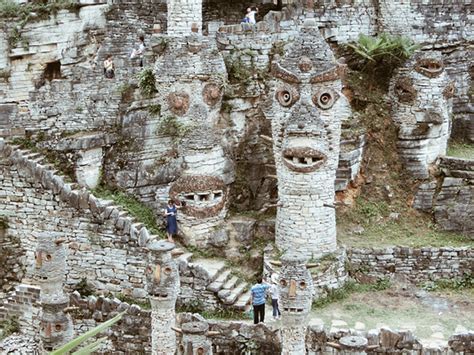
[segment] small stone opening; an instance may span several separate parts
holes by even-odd
[[[44,79],[50,81],[54,79],[60,79],[62,78],[61,73],[61,66],[60,61],[55,61],[53,62],[47,63],[43,75]]]

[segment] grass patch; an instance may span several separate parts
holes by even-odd
[[[101,185],[92,191],[93,194],[99,198],[111,200],[124,209],[140,223],[143,223],[150,233],[158,235],[163,239],[165,236],[165,232],[157,224],[155,215],[153,209],[145,205],[134,197],[124,192],[110,189],[102,185]]]
[[[332,303],[339,302],[348,298],[351,294],[355,293],[372,292],[382,291],[387,289],[391,287],[391,282],[387,279],[379,279],[374,283],[368,284],[364,284],[358,283],[351,281],[347,282],[343,287],[336,289],[326,289],[326,296],[318,299],[314,301],[312,305],[312,309],[318,309],[323,308],[327,306]]]
[[[244,312],[231,309],[226,309],[218,308],[211,310],[206,310],[204,304],[201,300],[195,299],[188,303],[179,305],[175,308],[177,313],[198,313],[202,316],[207,319],[237,320],[247,319]]]
[[[184,137],[193,130],[194,126],[189,124],[180,123],[176,117],[172,116],[168,116],[161,120],[157,129],[157,134],[171,137],[176,142]]]
[[[0,340],[20,331],[20,327],[17,316],[14,316],[2,321],[0,321]]]
[[[474,159],[474,144],[469,144],[464,142],[454,141],[450,141],[448,145],[447,153],[446,154],[447,156],[460,158],[467,159]]]
[[[149,300],[148,299],[143,301],[134,298],[121,293],[117,293],[117,294],[112,295],[121,301],[124,302],[128,303],[130,305],[134,304],[139,306],[140,307],[145,310],[149,310],[151,309],[151,305]]]
[[[159,116],[161,112],[161,105],[157,104],[151,104],[153,105],[149,105],[147,109],[149,113],[153,116]]]
[[[337,218],[338,234],[338,241],[346,246],[357,247],[377,247],[392,246],[423,247],[427,246],[438,247],[450,246],[455,247],[467,246],[474,247],[474,241],[467,237],[460,234],[438,230],[429,216],[402,205],[374,201],[360,197],[356,201],[356,205],[350,209],[339,211]],[[362,227],[363,231],[354,232],[356,226]],[[394,219],[390,214],[397,214],[399,219]]]
[[[421,288],[428,291],[443,291],[450,290],[454,291],[469,290],[474,290],[474,278],[472,274],[467,274],[460,278],[446,279],[442,279],[434,281],[428,281],[422,284]]]

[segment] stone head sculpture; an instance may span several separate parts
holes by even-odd
[[[52,301],[56,300],[62,302],[67,299],[63,292],[63,284],[65,280],[66,266],[66,250],[64,246],[64,239],[57,238],[46,233],[38,235],[38,242],[35,254],[35,272],[41,287],[41,298],[43,302],[45,300]]]
[[[186,244],[204,247],[211,230],[224,220],[226,213],[226,204],[228,185],[233,182],[233,167],[230,160],[225,156],[220,137],[213,129],[219,118],[226,72],[223,58],[211,42],[199,36],[188,36],[185,41],[178,41],[163,54],[163,59],[157,61],[156,68],[160,75],[157,79],[159,92],[166,98],[162,104],[162,116],[173,116],[185,136],[178,148],[183,160],[181,175],[171,184],[169,194],[171,198],[185,202],[185,205],[178,215],[181,230]],[[159,198],[166,200],[166,196]]]
[[[147,246],[149,251],[148,256],[148,264],[145,269],[146,285],[146,289],[153,301],[160,305],[163,308],[169,307],[174,308],[179,291],[179,273],[178,266],[172,257],[170,251],[174,248],[174,244],[164,241],[152,240]]]
[[[182,335],[182,339],[181,343],[178,348],[178,355],[212,355],[212,345],[208,336],[215,332],[209,332],[209,325],[205,322],[189,322],[182,324],[181,329],[177,329]]]
[[[399,153],[407,171],[415,178],[427,178],[429,174],[428,169],[430,164],[434,162],[439,155],[445,154],[451,126],[450,118],[452,110],[452,98],[454,94],[454,84],[450,82],[446,73],[441,54],[436,52],[428,52],[424,53],[418,53],[401,68],[397,72],[391,80],[389,91],[392,118],[399,128],[398,135],[398,145]]]
[[[336,244],[335,211],[333,207],[335,176],[338,162],[341,121],[350,115],[349,103],[341,93],[342,85],[340,77],[344,68],[335,59],[329,47],[320,34],[317,28],[309,25],[301,29],[301,33],[280,57],[275,58],[271,64],[270,92],[263,108],[266,117],[272,121],[273,146],[278,180],[279,204],[276,226],[276,242],[280,250],[297,250],[308,257],[335,250]]]
[[[38,241],[35,257],[35,261],[36,273],[40,287],[40,297],[42,309],[40,315],[40,335],[42,342],[42,346],[45,351],[50,351],[62,345],[71,339],[73,334],[73,326],[71,316],[65,312],[69,302],[69,298],[63,291],[63,284],[65,279],[66,267],[66,250],[64,244],[65,240],[46,233],[37,235]]]
[[[294,253],[287,253],[281,258],[282,265],[279,278],[280,300],[280,309],[284,318],[289,318],[287,317],[302,319],[309,314],[314,294],[313,282],[310,271],[306,267],[307,258]]]
[[[67,305],[67,301],[65,304],[42,304],[42,311],[40,317],[40,335],[42,342],[43,349],[47,351],[51,351],[61,346],[71,339],[73,335],[73,325],[71,316],[63,311]]]

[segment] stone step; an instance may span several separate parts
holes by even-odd
[[[251,293],[250,290],[240,295],[236,302],[235,302],[233,306],[238,310],[246,310],[247,306],[250,306],[251,297]]]
[[[231,305],[235,303],[239,296],[243,293],[246,288],[248,288],[248,284],[245,282],[240,283],[235,289],[232,290],[228,296],[223,299],[223,303],[227,305]]]
[[[207,278],[211,284],[220,274],[226,268],[225,261],[221,260],[211,259],[197,259],[192,262],[196,273],[202,275],[195,275],[203,278]]]
[[[207,288],[210,291],[214,292],[218,292],[223,286],[231,275],[231,270],[224,270],[216,279],[215,281],[210,284]]]
[[[222,288],[225,289],[231,289],[235,288],[239,281],[238,277],[234,276],[232,276],[223,286]]]

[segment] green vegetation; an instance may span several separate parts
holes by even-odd
[[[51,15],[55,16],[60,10],[64,10],[75,11],[79,9],[79,3],[73,0],[52,0],[41,2],[33,1],[35,2],[29,2],[25,4],[20,4],[12,0],[0,0],[0,18],[16,18],[20,20],[22,27],[29,21],[41,20],[48,19]]]
[[[72,350],[76,348],[83,343],[88,341],[95,336],[100,333],[109,328],[119,321],[125,313],[124,311],[113,318],[103,323],[70,341],[58,349],[50,353],[50,355],[63,355],[67,354],[78,355],[84,355],[91,354],[99,349],[107,338],[103,337],[91,343],[76,351],[71,353]]]
[[[448,156],[467,159],[474,159],[474,144],[472,144],[456,141],[450,141],[448,145],[447,153],[446,155]]]
[[[153,116],[159,116],[161,112],[161,105],[157,104],[151,104],[153,105],[149,105],[147,109],[149,113]]]
[[[219,308],[211,310],[206,310],[203,302],[197,299],[193,299],[188,303],[184,305],[183,304],[176,306],[176,313],[198,313],[202,316],[207,319],[216,319],[239,320],[247,318],[244,313],[240,311],[236,311],[231,309],[223,309]]]
[[[150,232],[151,233],[164,237],[164,232],[157,224],[155,215],[153,209],[145,205],[134,197],[122,191],[110,189],[106,186],[100,185],[91,192],[97,197],[114,201],[118,205],[124,209],[140,223],[143,223]]]
[[[314,301],[312,305],[313,309],[323,308],[332,303],[341,301],[348,298],[352,293],[374,292],[381,291],[385,290],[391,287],[391,282],[387,279],[380,279],[376,282],[371,284],[362,284],[351,281],[346,283],[344,286],[338,289],[326,289],[327,295]]]
[[[180,123],[176,117],[172,116],[167,116],[160,121],[157,131],[157,134],[165,136],[173,137],[173,141],[177,142],[184,137],[193,130],[193,125],[189,124]]]
[[[410,39],[403,36],[394,36],[384,33],[374,37],[360,34],[357,42],[347,45],[352,51],[351,61],[360,69],[365,72],[370,73],[382,67],[386,69],[390,68],[392,69],[400,64],[405,60],[412,56],[415,51],[420,47]]]
[[[361,247],[405,246],[412,247],[420,247],[429,246],[436,247],[451,246],[455,247],[464,246],[474,246],[474,241],[465,236],[450,232],[439,231],[431,220],[431,216],[423,214],[396,202],[391,204],[369,197],[358,197],[353,208],[342,211],[337,215],[338,235],[338,241],[346,246]],[[356,227],[363,227],[362,231],[356,231]],[[394,218],[394,214],[399,217]]]
[[[244,83],[252,77],[253,73],[253,69],[251,66],[245,65],[241,58],[237,57],[236,59],[232,59],[228,58],[225,59],[225,63],[227,70],[230,83]]]
[[[75,286],[74,284],[73,290],[78,291],[82,297],[87,297],[95,294],[95,291],[92,286],[88,283],[86,278],[82,278]]]
[[[115,297],[120,300],[120,301],[125,302],[131,305],[134,304],[139,306],[143,309],[145,310],[149,310],[151,309],[151,305],[149,300],[139,300],[121,293],[118,293],[113,296]]]
[[[8,228],[9,227],[8,222],[8,220],[6,216],[0,216],[0,230],[4,230]]]
[[[20,331],[20,326],[17,317],[13,316],[0,322],[0,340]]]
[[[472,274],[467,274],[460,278],[446,279],[440,279],[440,280],[424,282],[421,286],[424,290],[431,291],[441,291],[450,290],[454,291],[469,290],[474,290],[474,278]]]
[[[152,69],[150,68],[146,68],[141,71],[138,75],[138,80],[139,84],[138,85],[140,89],[141,94],[145,97],[151,97],[157,92],[155,84],[155,76]]]
[[[11,70],[9,69],[1,69],[0,72],[0,79],[9,80],[9,79],[11,75]]]

